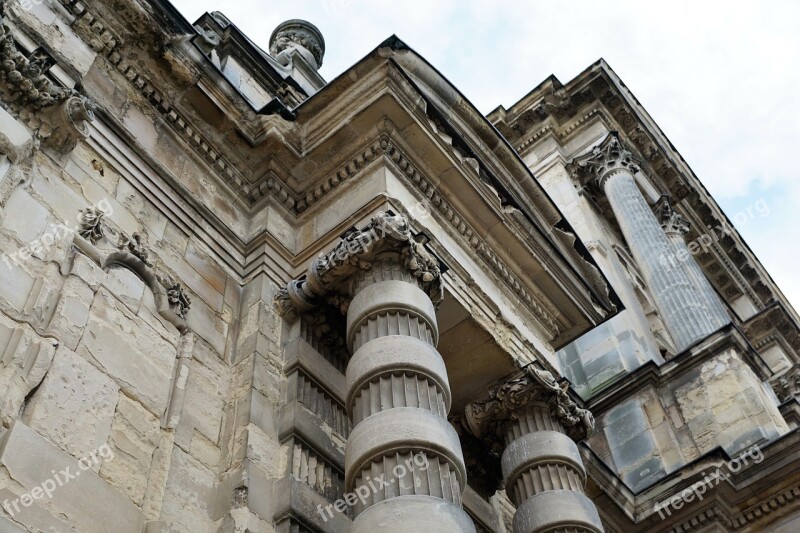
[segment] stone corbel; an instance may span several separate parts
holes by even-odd
[[[418,280],[436,306],[443,300],[443,291],[441,283],[441,272],[438,260],[415,240],[406,217],[384,212],[374,217],[368,225],[362,229],[351,232],[331,251],[313,262],[304,276],[290,282],[276,295],[276,305],[279,315],[286,316],[307,312],[327,303],[333,305],[346,313],[351,297],[350,281],[359,270],[370,270],[377,255],[381,253],[393,251],[398,252],[404,267]]]
[[[487,400],[472,403],[466,406],[464,421],[469,431],[476,437],[488,442],[495,453],[499,455],[505,447],[503,440],[508,423],[519,418],[527,406],[535,402],[545,403],[549,405],[552,416],[559,421],[571,437],[577,441],[585,439],[594,432],[594,418],[588,410],[580,408],[570,397],[567,385],[560,385],[549,371],[537,368],[533,365],[528,365],[521,376],[510,379],[491,389]]]
[[[44,145],[62,154],[66,154],[72,151],[77,146],[78,142],[89,137],[89,124],[95,119],[95,103],[87,97],[75,93],[67,98],[55,108],[46,113],[43,126],[39,133],[41,137],[45,139]]]
[[[0,96],[14,114],[23,117],[30,128],[36,131],[36,136],[48,146],[63,154],[70,152],[80,140],[89,136],[88,124],[94,120],[94,102],[72,89],[56,86],[46,74],[56,62],[43,49],[35,50],[27,57],[18,49],[10,28],[4,21],[4,3],[0,3]]]

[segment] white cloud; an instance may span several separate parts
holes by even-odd
[[[172,0],[192,22],[204,12],[219,9],[265,50],[272,30],[283,20],[300,17],[318,25],[328,44],[322,73],[328,80],[338,75],[394,32],[441,71],[483,112],[513,103],[553,72],[565,83],[600,57],[604,57],[647,109],[725,210],[734,212],[738,202],[767,188],[777,198],[793,200],[776,202],[768,222],[742,229],[748,242],[789,297],[800,305],[800,283],[794,280],[795,261],[800,257],[788,255],[800,239],[800,225],[793,208],[800,203],[800,177],[791,158],[800,145],[800,122],[793,99],[800,86],[800,39],[798,35],[800,4],[791,0],[764,2],[675,0],[667,2],[573,0],[569,2],[493,0],[406,0],[399,2],[360,0],[301,0],[263,3],[253,0],[225,3],[218,0]]]

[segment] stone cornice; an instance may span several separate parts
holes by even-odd
[[[352,294],[350,283],[358,270],[370,270],[379,255],[389,252],[398,252],[403,267],[408,270],[428,294],[435,305],[441,303],[443,296],[439,263],[421,244],[414,240],[407,217],[383,212],[374,217],[368,225],[345,236],[333,250],[313,261],[304,277],[290,281],[276,296],[276,306],[280,315],[285,316],[292,313],[300,314],[314,309],[322,303],[327,302],[345,313]]]
[[[588,408],[599,416],[615,405],[622,403],[638,391],[648,387],[661,387],[726,350],[735,349],[760,379],[767,380],[771,374],[766,364],[750,345],[744,333],[733,325],[728,325],[697,344],[685,350],[660,366],[653,361],[649,361],[624,377],[610,384],[593,395],[586,403]]]
[[[511,378],[489,390],[488,399],[466,405],[464,418],[467,428],[475,437],[486,440],[495,452],[502,453],[504,439],[508,423],[522,416],[526,408],[533,403],[540,402],[548,404],[553,415],[576,441],[582,440],[594,432],[594,418],[589,411],[581,408],[570,398],[568,383],[559,384],[551,372],[528,365],[521,376]]]
[[[610,520],[613,526],[625,531],[646,532],[656,527],[660,531],[685,532],[707,524],[722,524],[730,531],[742,530],[749,526],[761,532],[770,519],[769,515],[785,507],[800,505],[800,484],[797,480],[798,472],[791,467],[800,447],[800,433],[796,430],[760,448],[765,460],[757,464],[750,463],[751,467],[743,467],[737,472],[728,471],[724,466],[734,459],[718,447],[669,475],[675,482],[664,481],[638,494],[632,493],[588,446],[581,445],[582,454],[591,478],[604,490],[606,503],[602,506],[604,520]],[[665,501],[704,479],[715,468],[721,468],[728,479],[716,484],[709,484],[703,499],[686,500],[681,510],[670,508],[670,514],[662,518],[654,508],[656,503]],[[752,494],[761,494],[761,499],[753,500]],[[786,482],[793,475],[795,480]]]

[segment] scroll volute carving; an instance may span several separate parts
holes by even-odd
[[[571,437],[577,441],[582,440],[593,433],[595,425],[593,416],[588,410],[580,408],[570,397],[567,385],[561,386],[549,371],[530,365],[524,369],[523,375],[506,381],[490,390],[488,399],[466,405],[464,421],[468,430],[475,436],[488,442],[495,454],[501,454],[505,445],[504,438],[509,422],[518,419],[532,402],[541,402],[549,405],[552,416],[559,421]]]
[[[370,270],[377,257],[388,252],[397,252],[403,265],[418,281],[436,306],[442,302],[443,294],[439,262],[423,245],[415,241],[407,217],[384,212],[375,216],[367,226],[346,235],[333,250],[315,260],[303,277],[291,281],[277,294],[275,302],[280,315],[300,314],[317,308],[321,305],[327,303],[346,313],[351,296],[350,283],[359,270]]]

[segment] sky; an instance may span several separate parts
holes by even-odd
[[[800,150],[800,112],[794,96],[800,92],[800,2],[793,0],[740,1],[736,0],[605,1],[419,0],[309,0],[271,1],[171,0],[192,23],[206,11],[220,11],[265,50],[274,27],[291,17],[309,20],[323,32],[327,50],[320,73],[330,81],[394,33],[428,60],[485,114],[500,105],[508,108],[552,73],[566,83],[602,56],[633,92],[721,206],[790,301],[800,310],[800,194],[800,166],[792,159]]]

